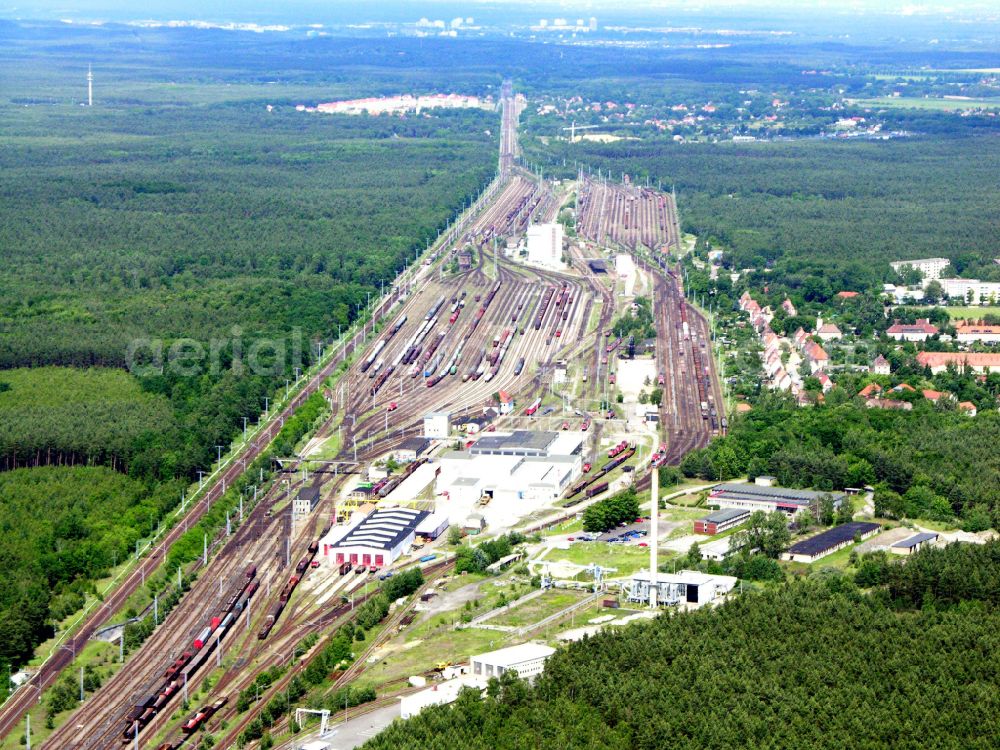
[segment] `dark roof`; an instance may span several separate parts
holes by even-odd
[[[395,507],[376,510],[353,528],[337,543],[336,547],[363,546],[390,550],[407,536],[413,533],[419,524],[430,513],[411,509]]]
[[[910,549],[920,544],[937,539],[939,535],[936,533],[922,532],[924,533],[919,533],[909,538],[895,543],[890,546],[897,548]]]
[[[299,499],[307,500],[314,505],[318,500],[321,492],[317,486],[308,486],[310,487],[305,487],[299,490],[298,495]]]
[[[398,450],[412,450],[418,455],[426,450],[430,443],[428,439],[417,437],[411,437],[406,439],[399,445]]]
[[[852,539],[857,535],[864,535],[881,529],[880,524],[867,522],[851,522],[837,526],[808,539],[791,546],[789,550],[790,554],[815,556],[829,549]]]
[[[724,509],[716,511],[701,519],[702,522],[719,524],[741,517],[748,517],[751,511],[744,509],[737,509]]]
[[[534,455],[545,455],[547,447],[557,438],[558,433],[543,431],[516,430],[508,435],[499,435],[493,434],[482,437],[470,448],[470,453],[475,454]]]
[[[768,486],[761,486],[754,484],[720,484],[711,492],[710,497],[720,497],[733,499],[783,502],[805,506],[814,503],[821,495],[828,494],[836,500],[844,497],[843,493],[837,492],[823,492]]]
[[[596,260],[592,260],[588,261],[588,265],[593,273],[607,273],[607,266],[605,261],[600,259]]]

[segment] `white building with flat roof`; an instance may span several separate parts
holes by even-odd
[[[426,413],[423,420],[423,437],[427,439],[447,439],[450,432],[450,413],[440,411]]]
[[[526,643],[470,657],[470,670],[471,676],[485,678],[498,677],[509,670],[515,670],[519,677],[530,680],[543,671],[546,660],[554,653],[555,649],[544,644]]]
[[[682,570],[676,573],[665,573],[657,572],[653,578],[648,570],[644,569],[636,572],[627,586],[628,601],[638,603],[649,603],[650,588],[656,587],[657,593],[657,603],[662,606],[686,604],[697,606],[709,603],[732,590],[735,586],[738,579],[732,576],[704,574],[698,571]]]
[[[992,282],[975,279],[967,279],[954,278],[940,280],[943,290],[950,300],[961,300],[974,305],[980,305],[995,304],[1000,298],[1000,282]]]
[[[931,280],[940,279],[940,275],[946,267],[950,264],[950,260],[946,258],[927,258],[923,259],[905,260],[891,262],[890,265],[895,272],[902,273],[908,268],[912,268],[919,271],[922,274],[924,286]]]
[[[470,688],[483,691],[487,684],[487,678],[465,675],[435,684],[425,690],[400,697],[400,718],[408,719],[419,714],[425,708],[436,705],[446,705],[454,702],[463,688]]]
[[[549,223],[545,224],[537,224],[529,226],[527,232],[527,260],[531,263],[558,269],[565,267],[562,259],[564,234],[562,225],[558,223]]]

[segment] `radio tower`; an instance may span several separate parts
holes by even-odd
[[[88,86],[88,106],[92,108],[93,102],[93,76],[90,64],[88,64],[87,82]]]

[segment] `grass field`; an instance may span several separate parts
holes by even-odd
[[[535,623],[558,612],[587,597],[589,592],[572,590],[553,589],[524,604],[511,609],[489,620],[490,624],[521,627]]]
[[[950,306],[945,308],[949,315],[953,320],[958,319],[979,319],[986,315],[995,315],[1000,316],[1000,306],[958,306],[952,307]]]
[[[851,100],[851,104],[864,107],[883,107],[940,111],[959,111],[980,108],[995,108],[1000,109],[1000,99],[988,98],[950,99],[910,97],[884,97],[880,98]]]
[[[604,567],[617,568],[617,572],[611,574],[612,578],[626,576],[649,564],[649,549],[627,545],[613,545],[601,542],[577,542],[570,545],[569,550],[554,550],[545,558],[546,562],[555,563],[561,561],[565,561],[579,565],[599,564]],[[661,560],[669,555],[661,552]]]

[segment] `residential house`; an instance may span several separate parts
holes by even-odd
[[[889,361],[884,356],[880,355],[874,360],[871,370],[874,374],[881,375],[889,375],[891,372],[891,367]]]

